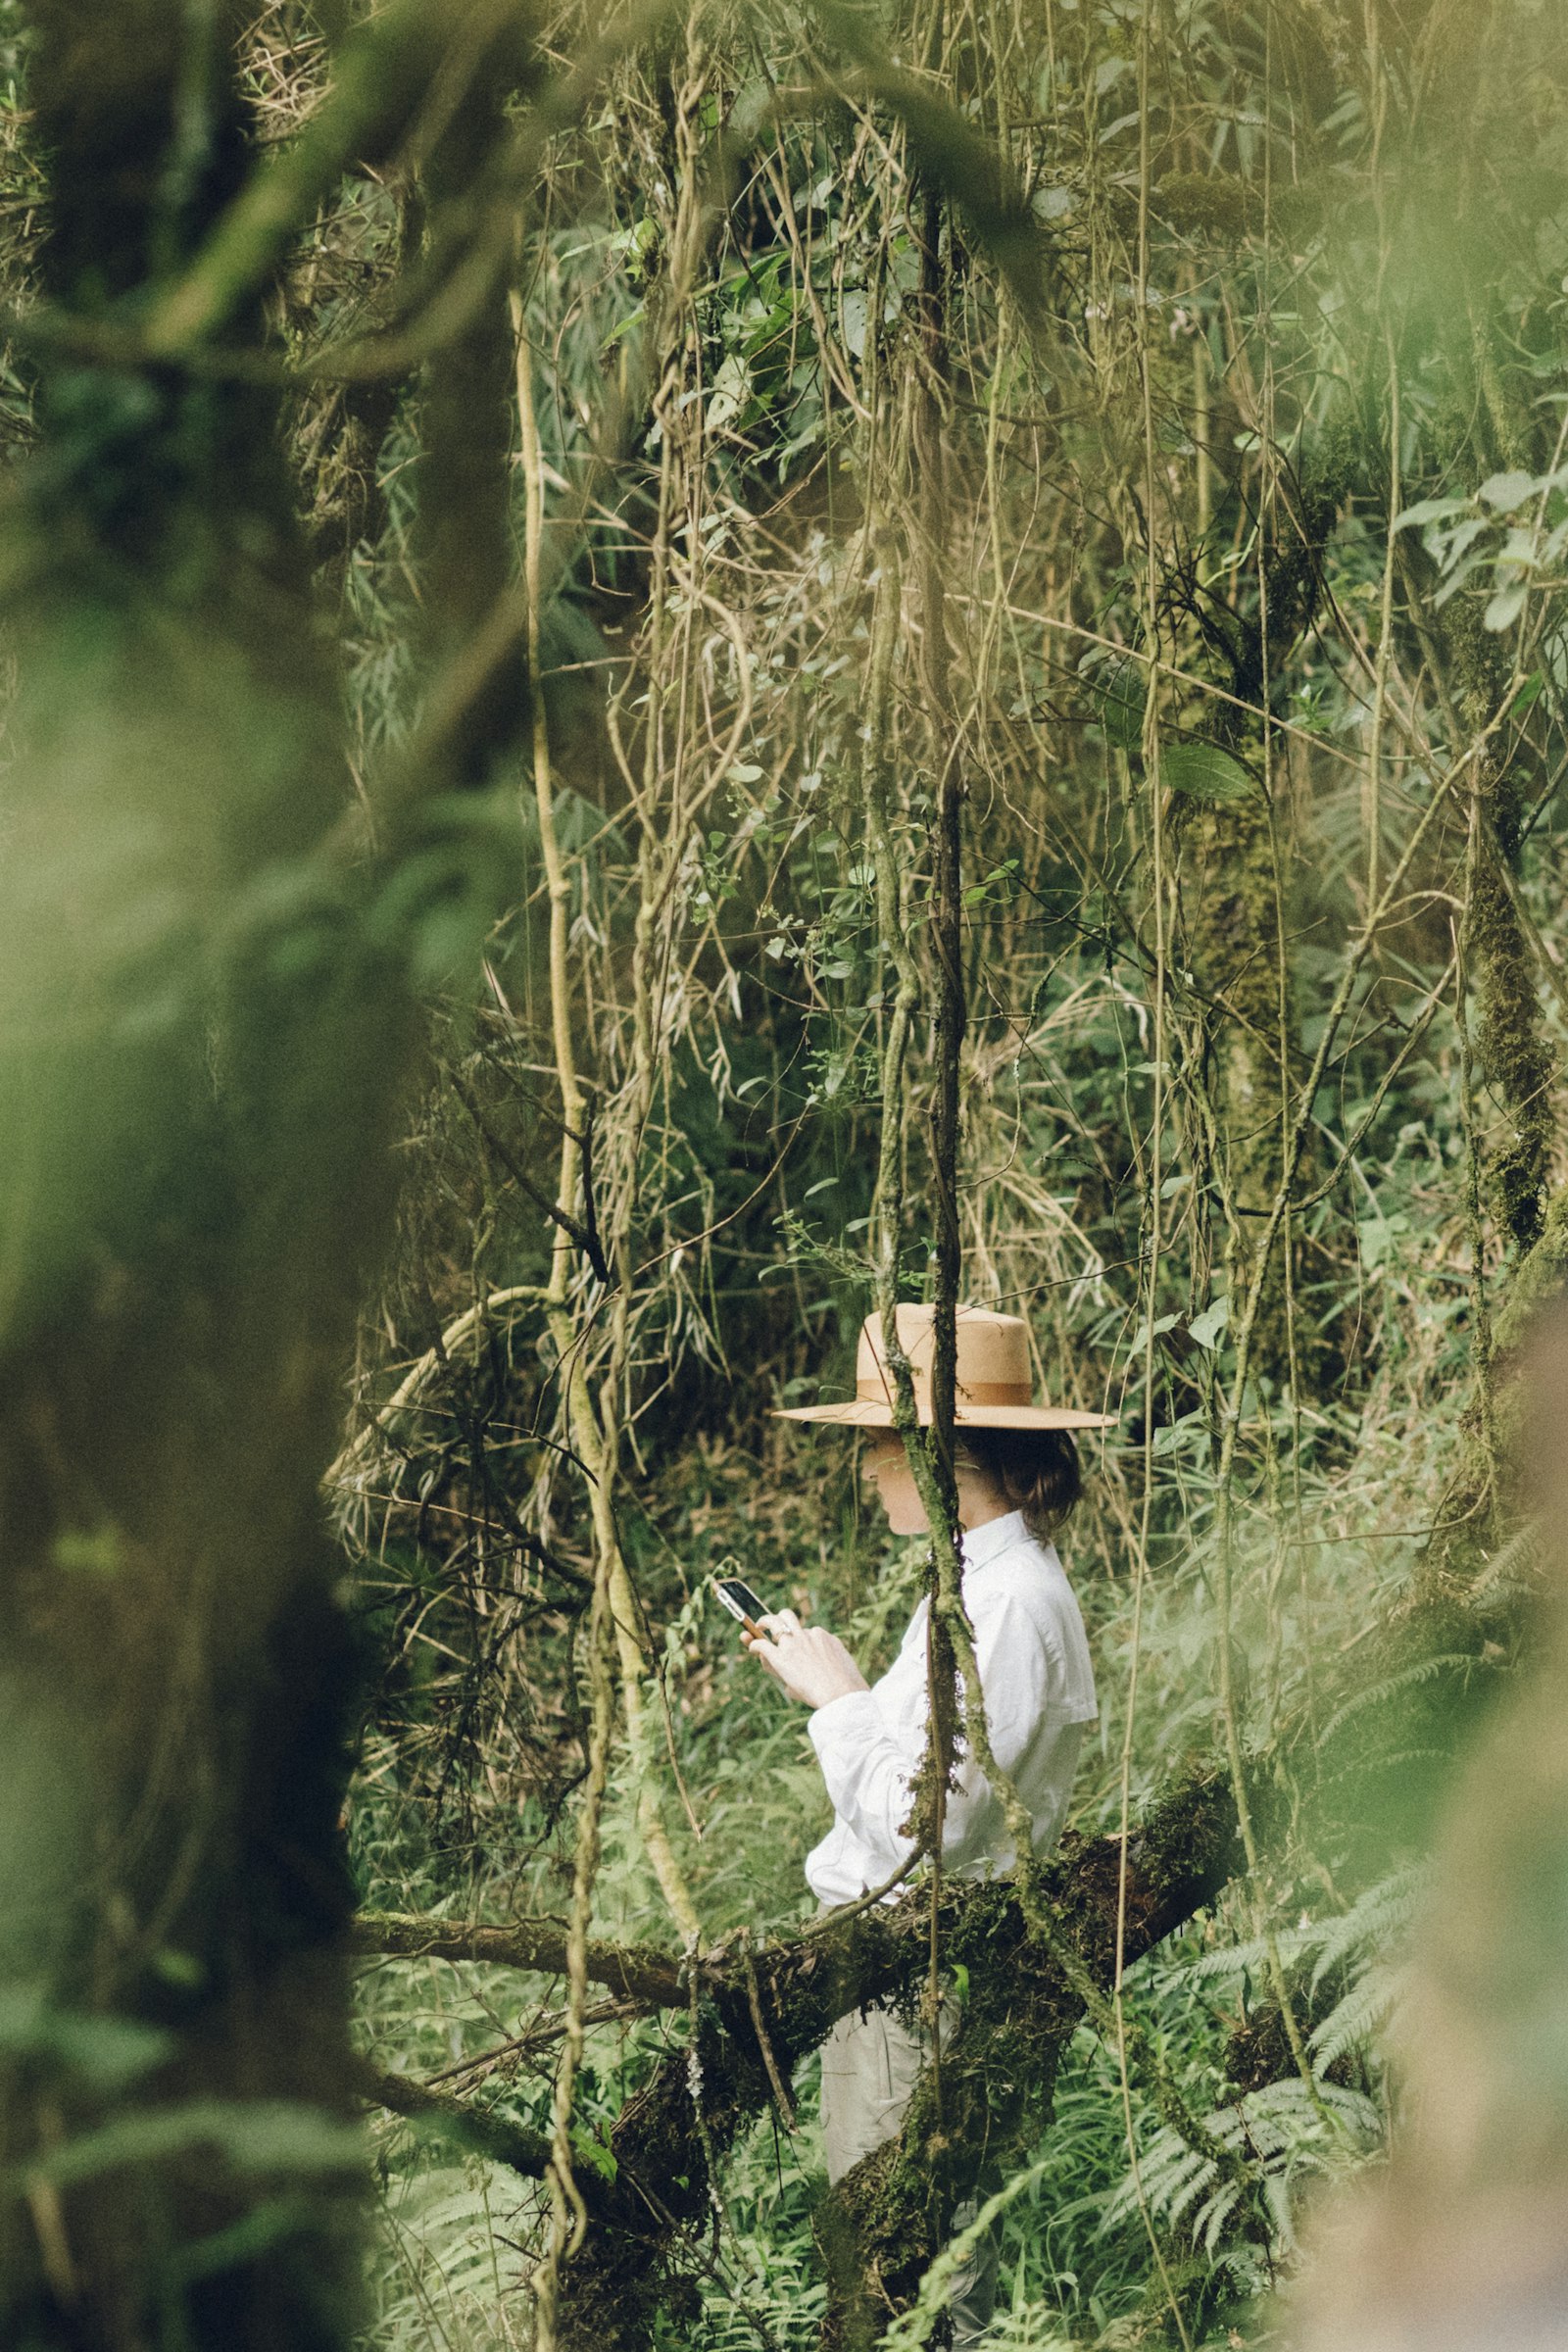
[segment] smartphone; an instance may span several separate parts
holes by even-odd
[[[768,1613],[767,1604],[744,1582],[738,1578],[715,1576],[712,1580],[714,1592],[721,1605],[754,1637],[761,1632],[760,1619]]]

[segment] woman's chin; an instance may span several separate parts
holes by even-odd
[[[885,1493],[879,1493],[878,1497],[891,1534],[896,1537],[903,1538],[928,1533],[926,1517],[917,1495],[913,1493],[892,1500]]]

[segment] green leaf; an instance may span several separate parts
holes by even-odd
[[[1079,663],[1079,673],[1086,681],[1107,740],[1118,749],[1135,750],[1142,740],[1147,695],[1145,667],[1134,660],[1096,649]]]
[[[574,2158],[612,2184],[616,2179],[618,2167],[612,2152],[601,2141],[587,2132],[572,2132],[571,2145]]]
[[[1472,515],[1447,530],[1435,530],[1428,535],[1426,543],[1430,551],[1439,555],[1445,572],[1451,572],[1468,551],[1491,527],[1490,517]],[[1450,581],[1444,594],[1450,594],[1457,583],[1456,579]]]
[[[117,1575],[121,1562],[120,1534],[113,1524],[106,1522],[97,1529],[63,1529],[55,1535],[52,1547],[55,1566],[64,1573],[88,1575],[108,1579]]]
[[[1190,1440],[1202,1438],[1206,1433],[1206,1424],[1200,1410],[1195,1410],[1157,1429],[1153,1434],[1152,1450],[1158,1457],[1180,1450]]]
[[[1402,512],[1395,520],[1394,529],[1424,526],[1432,522],[1449,518],[1466,511],[1469,504],[1468,500],[1452,498],[1435,498],[1419,502]]]
[[[1229,1319],[1229,1299],[1221,1296],[1189,1323],[1189,1335],[1196,1344],[1207,1350],[1214,1348]]]
[[[1200,742],[1175,744],[1163,750],[1160,763],[1163,777],[1170,789],[1205,805],[1235,804],[1253,797],[1256,789],[1253,779],[1236,759],[1216,745]]]
[[[1499,511],[1510,512],[1516,509],[1538,489],[1539,485],[1533,477],[1519,470],[1510,470],[1494,474],[1481,485],[1478,495],[1484,503]]]
[[[285,2239],[309,2233],[319,2222],[319,2204],[311,2191],[269,2198],[225,2228],[172,2249],[167,2260],[166,2276],[182,2284],[222,2273],[254,2260],[259,2254]]]
[[[365,2162],[365,2139],[357,2127],[318,2109],[298,2102],[203,2100],[127,2114],[101,2128],[60,2144],[29,2168],[29,2179],[67,2186],[108,2172],[156,2163],[198,2146],[217,2148],[236,2171],[247,2174],[334,2172],[357,2169]]]
[[[154,1954],[152,1964],[154,1971],[166,1983],[183,1990],[199,1988],[206,1980],[207,1971],[202,1961],[191,1953],[175,1948],[166,1948]]]
[[[1524,608],[1528,593],[1528,585],[1521,583],[1501,589],[1491,598],[1484,612],[1484,625],[1489,631],[1497,632],[1507,629],[1516,621]]]
[[[97,2089],[112,2092],[124,2087],[169,2056],[172,2037],[156,2028],[128,2019],[50,2008],[41,1985],[7,1986],[0,1994],[0,2051],[46,2060]]]

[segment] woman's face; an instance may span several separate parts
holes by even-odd
[[[883,1505],[892,1534],[912,1537],[928,1531],[928,1521],[901,1437],[888,1430],[867,1437],[864,1460],[865,1474]],[[960,1457],[956,1468],[959,1525],[966,1529],[982,1526],[1011,1508],[994,1477]]]
[[[892,1534],[910,1537],[926,1532],[928,1523],[901,1438],[892,1432],[879,1432],[867,1438],[864,1459],[865,1476],[882,1502]]]

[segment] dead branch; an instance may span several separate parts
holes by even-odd
[[[930,1904],[923,1888],[891,1905],[848,1906],[800,1936],[759,1952],[744,1938],[696,1961],[700,1992],[696,2048],[676,2051],[623,2109],[611,2136],[615,2177],[579,2179],[591,2225],[580,2252],[562,2269],[561,2352],[628,2352],[645,2342],[653,2309],[680,2292],[685,2233],[711,2211],[707,2151],[722,2159],[791,2072],[852,2009],[917,1996],[930,1958]],[[940,1898],[942,1950],[967,1973],[986,2031],[958,2048],[968,2094],[1044,2127],[1058,2054],[1084,2011],[1058,1961],[1033,1936],[1011,1882],[949,1884]],[[1172,1785],[1129,1841],[1125,1947],[1130,1965],[1218,1894],[1235,1867],[1235,1805],[1227,1777],[1205,1769]],[[490,1925],[370,1913],[356,1922],[352,1948],[363,1953],[426,1956],[558,1973],[565,1966],[565,1931],[553,1923]],[[1120,1839],[1068,1838],[1040,1875],[1040,1893],[1060,1938],[1098,1985],[1109,1985],[1115,1966]],[[549,2142],[523,2133],[508,2154],[484,2114],[456,2096],[367,2066],[362,2093],[401,2114],[437,2113],[490,2135],[471,2144],[532,2178],[548,2164]],[[589,1945],[589,1978],[653,2005],[688,2007],[691,1995],[684,1964],[659,1951],[598,1942]],[[902,2261],[879,2255],[884,2291],[908,2283],[935,2251],[938,2205],[928,2197],[924,2228],[904,2214]],[[942,2174],[947,2203],[965,2190],[963,2150],[955,2147]],[[1004,2144],[996,2132],[974,2133],[974,2172]],[[863,2199],[882,2178],[865,2167],[849,2184]],[[1005,2032],[1009,2082],[989,2082]],[[703,2085],[703,2132],[692,2105],[693,2058]]]

